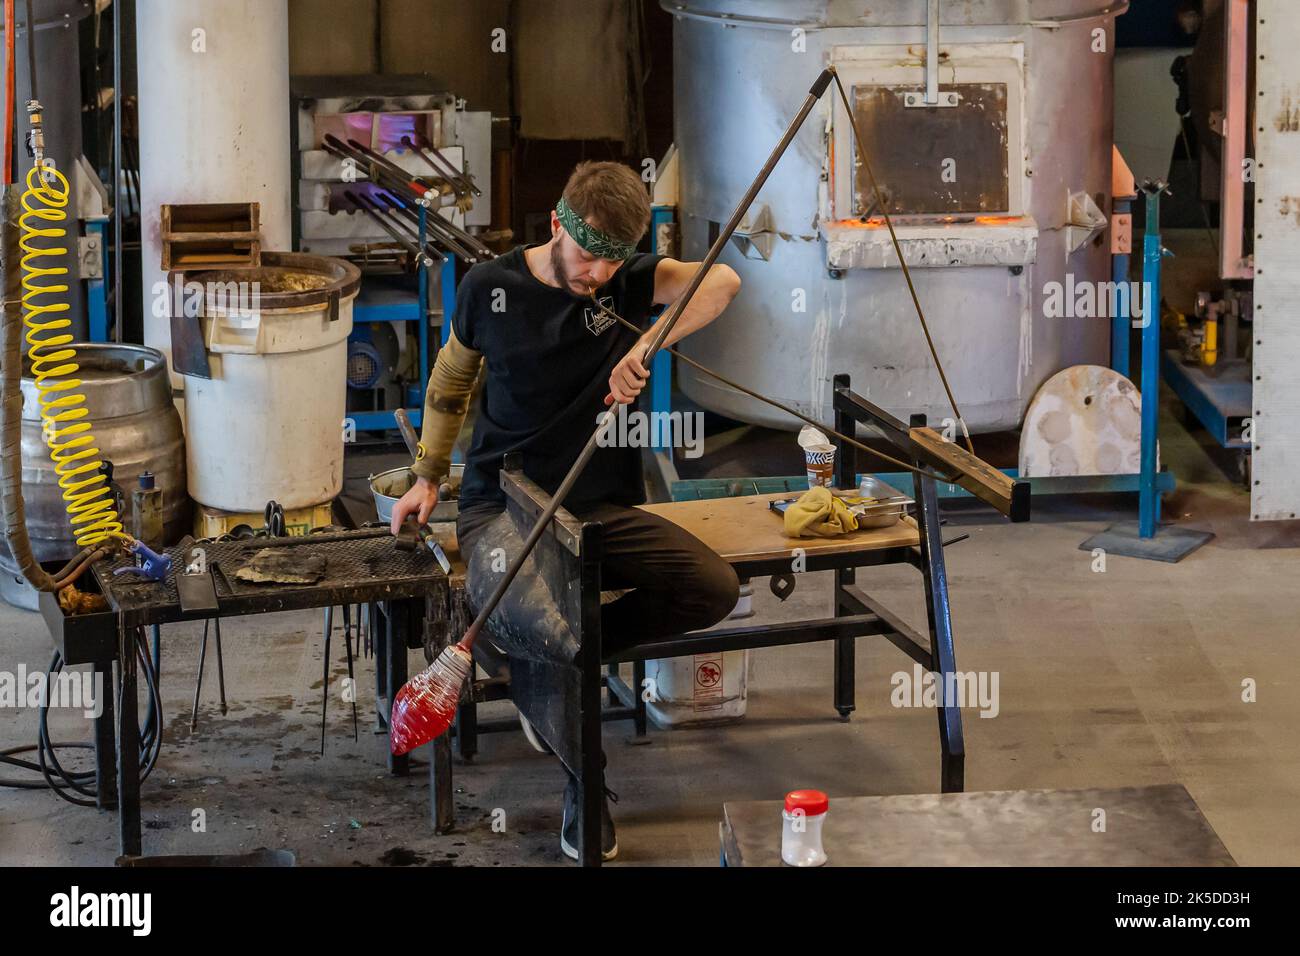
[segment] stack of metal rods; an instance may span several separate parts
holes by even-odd
[[[423,247],[423,256],[430,260],[443,260],[448,252],[470,263],[485,261],[494,257],[494,253],[477,238],[438,214],[432,200],[442,195],[440,187],[411,175],[375,151],[353,139],[346,142],[327,134],[323,141],[324,148],[332,154],[360,165],[376,189],[368,195],[363,189],[349,190],[344,194],[353,205],[374,220],[418,262],[420,258],[419,229],[420,218],[417,206],[423,205],[426,209],[425,222],[426,241]],[[454,193],[471,181],[459,175],[454,185],[443,173],[438,176]]]
[[[482,193],[471,177],[459,172],[435,147],[429,146],[427,152],[405,135],[400,141],[403,146],[422,158],[435,174],[446,180],[459,198],[468,194],[481,197]]]

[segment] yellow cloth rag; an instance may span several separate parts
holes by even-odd
[[[843,502],[824,487],[816,487],[811,489],[795,502],[788,506],[784,514],[784,529],[787,536],[794,537],[813,536],[832,537],[858,529],[857,519]]]

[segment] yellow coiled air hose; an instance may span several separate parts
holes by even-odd
[[[26,176],[26,188],[21,197],[20,238],[24,335],[39,397],[42,432],[54,463],[60,489],[78,546],[85,548],[134,540],[125,531],[91,430],[75,349],[69,346],[75,339],[70,332],[69,303],[62,298],[70,287],[45,281],[67,275],[64,266],[41,266],[41,259],[66,255],[66,248],[48,244],[64,239],[70,188],[67,178],[53,167],[33,167]]]

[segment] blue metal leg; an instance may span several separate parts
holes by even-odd
[[[1141,430],[1139,504],[1139,534],[1141,538],[1153,538],[1160,519],[1160,495],[1156,488],[1156,472],[1159,393],[1160,273],[1163,250],[1159,226],[1160,189],[1152,189],[1146,193],[1146,221],[1143,252],[1143,304],[1141,326]]]
[[[105,278],[109,270],[106,236],[107,219],[99,221],[86,221],[85,227],[88,234],[93,233],[98,236],[101,253],[101,277],[87,281],[88,340],[92,342],[107,342],[109,338],[109,318],[107,306],[107,286]]]
[[[1111,351],[1111,368],[1126,378],[1130,377],[1130,352],[1131,304],[1129,295],[1116,294],[1117,314],[1112,316]],[[1120,290],[1128,288],[1130,260],[1130,254],[1114,254],[1112,258],[1112,280]],[[1127,200],[1115,200],[1115,214],[1128,214],[1131,209],[1131,202]]]
[[[659,351],[652,362],[650,386],[651,409],[652,413],[662,413],[666,416],[672,409],[671,389],[672,385],[672,355],[666,351]],[[675,206],[655,205],[652,209],[651,236],[652,252],[663,254],[665,250],[658,248],[658,235],[660,226],[673,220],[675,213]],[[666,444],[659,443],[654,446],[655,451],[666,455],[669,461],[673,460],[673,450],[670,436]],[[659,433],[658,437],[664,438],[663,432],[669,430],[665,429]],[[667,417],[659,420],[667,421]]]
[[[429,278],[428,269],[424,263],[424,250],[427,239],[427,217],[429,213],[425,206],[420,204],[418,214],[418,237],[420,252],[420,261],[417,266],[419,321],[419,329],[420,383],[428,383],[430,371],[429,352]]]
[[[446,344],[450,336],[451,320],[456,308],[456,293],[455,260],[450,256],[443,261],[440,270],[440,289],[443,313],[443,320],[441,328],[441,343]]]

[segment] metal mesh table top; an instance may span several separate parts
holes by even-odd
[[[128,558],[95,567],[95,575],[104,596],[115,610],[136,618],[142,624],[183,619],[175,579],[195,548],[202,548],[213,576],[222,616],[405,598],[431,593],[447,581],[433,554],[423,548],[412,551],[399,550],[387,530],[377,528],[310,536],[198,542],[190,546],[167,549],[174,567],[163,582],[143,581],[130,576],[115,576],[114,571],[134,565]],[[238,581],[235,573],[264,549],[288,548],[294,555],[324,557],[325,576],[313,584],[258,584]]]

